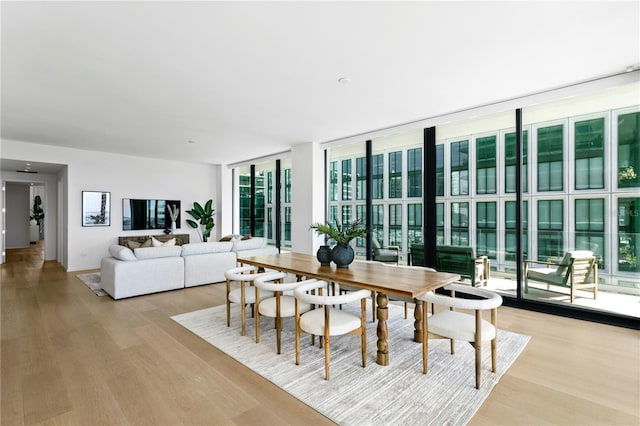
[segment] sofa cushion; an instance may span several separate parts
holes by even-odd
[[[129,248],[133,250],[133,249],[141,247],[151,247],[152,245],[152,241],[151,239],[147,239],[143,242],[141,242],[130,240],[129,239],[126,243],[128,247]]]
[[[135,256],[138,260],[168,257],[180,256],[182,252],[182,246],[164,246],[162,247],[156,247],[138,248],[134,250]]]
[[[175,246],[176,244],[176,239],[172,238],[166,241],[167,242],[162,242],[153,237],[151,237],[152,246],[155,247],[171,246]]]
[[[201,254],[224,252],[231,252],[234,243],[228,242],[204,242],[202,243],[194,243],[186,244],[182,246],[182,256],[196,255]]]
[[[109,247],[109,252],[111,256],[119,260],[126,261],[133,261],[137,260],[137,259],[134,253],[130,248],[114,244]]]
[[[264,248],[267,244],[267,239],[259,237],[254,237],[256,238],[251,238],[246,240],[234,241],[232,251],[236,251],[234,252],[245,250]]]

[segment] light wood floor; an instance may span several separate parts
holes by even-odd
[[[28,249],[8,251],[7,263],[1,267],[1,422],[3,426],[28,424],[99,425],[147,424],[152,425],[204,424],[259,425],[301,425],[332,424],[327,419],[173,322],[169,316],[224,303],[224,285],[211,285],[116,301],[108,297],[97,297],[71,273],[67,273],[55,262],[42,262],[41,246],[33,246]],[[592,425],[640,425],[640,333],[636,331],[502,307],[499,311],[500,328],[533,336],[525,351],[500,381],[470,424],[475,425],[536,425],[559,424]]]

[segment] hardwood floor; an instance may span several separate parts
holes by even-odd
[[[329,420],[173,322],[169,316],[224,303],[224,285],[217,284],[116,301],[107,296],[98,298],[75,277],[76,273],[66,273],[56,262],[43,262],[37,246],[22,250],[9,250],[6,264],[1,267],[1,388],[0,423],[7,426],[29,424],[116,425],[133,424],[170,425],[189,424],[272,425],[333,424]],[[499,311],[500,328],[534,336],[525,351],[501,380],[470,424],[475,425],[515,425],[566,424],[595,425],[640,425],[640,332],[503,307]]]

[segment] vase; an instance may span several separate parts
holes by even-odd
[[[332,260],[332,251],[329,245],[323,245],[321,246],[320,246],[317,252],[317,258],[319,262],[320,262],[322,266],[329,266]]]
[[[171,233],[174,234],[176,233],[176,221],[172,221],[171,224]]]
[[[348,268],[354,259],[354,253],[353,249],[350,245],[346,244],[338,244],[333,248],[332,253],[332,257],[338,268]]]

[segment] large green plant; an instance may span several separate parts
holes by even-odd
[[[330,239],[332,239],[338,244],[345,245],[355,238],[363,236],[368,232],[363,226],[361,220],[357,220],[342,226],[342,223],[329,223],[323,224],[319,223],[315,223],[311,225],[310,229],[314,229],[319,235],[324,235]]]
[[[210,236],[211,232],[215,225],[213,218],[215,212],[212,207],[212,200],[208,200],[203,208],[198,202],[194,202],[192,210],[187,210],[186,213],[193,217],[196,220],[186,219],[187,223],[193,228],[197,229],[203,242],[206,242]]]
[[[29,218],[35,220],[38,226],[41,226],[42,222],[44,218],[44,212],[41,206],[42,204],[41,196],[37,195],[34,198],[34,200],[31,217]]]

